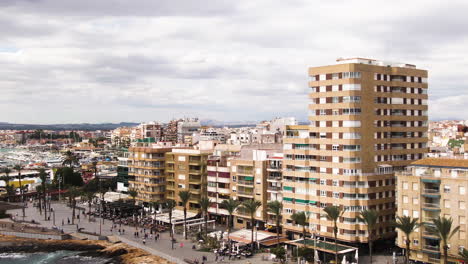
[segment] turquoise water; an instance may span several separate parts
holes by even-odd
[[[3,264],[94,264],[117,263],[110,260],[111,259],[82,256],[77,255],[81,252],[65,251],[55,251],[57,252],[47,253],[40,252],[36,253],[0,253],[0,263]]]

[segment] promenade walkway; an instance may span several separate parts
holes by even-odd
[[[140,228],[140,238],[134,238],[135,227],[122,225],[121,228],[125,230],[124,234],[118,234],[119,225],[111,231],[112,222],[108,220],[104,220],[104,224],[101,225],[101,234],[107,236],[113,235],[117,237],[123,242],[135,247],[137,247],[177,263],[183,263],[184,258],[193,260],[198,259],[201,264],[202,256],[206,256],[208,261],[204,263],[215,263],[215,254],[211,252],[201,252],[192,249],[193,244],[190,240],[186,240],[180,235],[175,236],[177,241],[174,245],[174,250],[172,247],[169,232],[162,232],[158,241],[147,239],[145,245],[143,245]],[[86,215],[80,214],[80,220],[75,219],[75,225],[68,224],[68,218],[71,222],[72,209],[61,203],[53,203],[51,207],[55,210],[55,226],[63,230],[67,233],[72,233],[76,232],[78,228],[88,232],[96,232],[98,235],[100,230],[99,223],[100,219],[97,217],[95,222],[90,222]],[[43,226],[51,228],[54,226],[52,214],[49,221],[44,220],[44,214],[40,215],[39,210],[30,204],[26,210],[26,215],[25,220],[30,221],[33,219],[38,222]],[[226,258],[222,263],[245,263],[248,261],[252,263],[260,263],[263,254],[256,254],[253,258],[231,261]],[[17,219],[22,220],[22,214],[21,210],[12,210],[8,211],[14,215],[18,214]]]

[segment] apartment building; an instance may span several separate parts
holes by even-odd
[[[223,223],[227,223],[228,212],[222,207],[221,203],[225,200],[231,198],[231,185],[230,160],[240,155],[241,145],[235,145],[219,144],[214,148],[213,155],[208,156],[207,167],[208,196],[213,204],[209,209],[210,216],[219,222]]]
[[[270,161],[270,157],[277,155],[276,153],[281,151],[281,145],[277,144],[271,144],[267,145],[253,145],[243,146],[239,157],[229,160],[231,176],[231,196],[241,202],[250,199],[254,199],[262,203],[255,215],[255,225],[262,229],[265,227],[265,223],[268,222],[267,204],[269,195],[272,196],[267,192],[268,184],[267,178]],[[252,227],[250,216],[244,209],[238,208],[234,214],[234,226],[237,228]]]
[[[468,248],[467,221],[468,217],[467,205],[468,201],[467,188],[468,190],[468,160],[439,158],[427,158],[412,163],[406,170],[397,174],[398,184],[398,196],[397,200],[398,204],[398,215],[403,216],[410,216],[414,218],[419,218],[424,225],[411,235],[410,239],[412,252],[410,258],[411,260],[429,263],[441,263],[443,250],[439,244],[439,239],[428,229],[426,225],[430,225],[433,219],[440,216],[453,219],[453,226],[460,226],[460,231],[452,237],[449,242],[450,246],[449,253],[450,257],[449,261],[456,263],[459,250],[463,248]],[[406,248],[405,242],[407,238],[399,230],[397,241],[398,246],[402,248]]]
[[[127,162],[128,170],[128,174],[131,179],[129,182],[130,189],[135,189],[138,193],[136,199],[138,203],[147,206],[149,202],[165,201],[166,197],[166,188],[165,165],[165,153],[170,152],[171,148],[136,147],[135,147],[130,147]]]
[[[166,165],[167,197],[169,199],[175,200],[177,204],[177,209],[183,209],[179,196],[179,191],[190,191],[191,195],[187,208],[191,211],[197,213],[200,207],[199,202],[200,198],[207,195],[207,160],[212,151],[204,151],[193,149],[175,149],[165,154]]]
[[[427,71],[418,69],[414,65],[389,63],[367,59],[339,59],[335,65],[309,68],[310,83],[309,126],[287,126],[284,142],[283,179],[284,225],[287,234],[292,237],[301,231],[290,219],[291,214],[297,211],[306,211],[311,213],[309,229],[325,237],[333,237],[333,223],[327,220],[323,211],[326,206],[335,205],[346,210],[338,223],[338,238],[341,242],[358,243],[366,243],[368,239],[367,228],[356,219],[360,211],[367,209],[377,209],[380,215],[375,233],[380,237],[388,237],[395,234],[389,222],[395,217],[395,186],[394,171],[401,170],[411,162],[422,158],[427,151]]]

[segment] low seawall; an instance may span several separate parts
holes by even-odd
[[[64,240],[72,238],[67,234],[58,235],[46,234],[31,233],[23,232],[18,232],[6,231],[0,230],[0,234],[9,236],[13,236],[25,238],[40,239],[47,240],[51,239],[56,240]]]

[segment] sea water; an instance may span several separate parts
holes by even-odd
[[[46,253],[47,252],[27,253],[0,253],[0,263],[3,264],[95,264],[116,263],[109,259],[96,257],[80,256],[79,253],[81,252],[71,251],[58,251]]]

